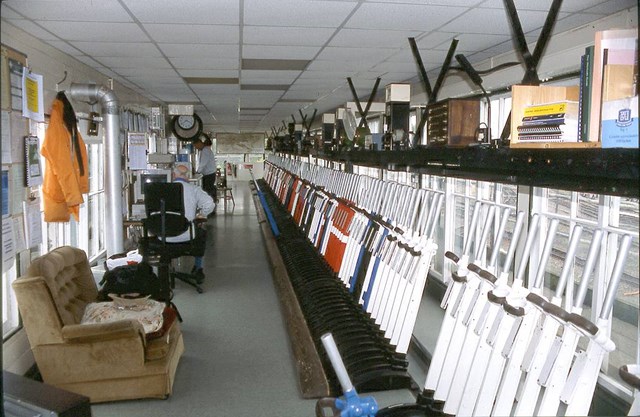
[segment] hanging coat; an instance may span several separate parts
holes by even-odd
[[[86,146],[74,123],[75,139],[64,122],[65,101],[68,105],[66,111],[73,111],[65,96],[59,93],[53,103],[51,113],[49,125],[46,131],[41,153],[46,160],[46,167],[42,189],[44,208],[44,221],[49,222],[68,222],[71,213],[78,222],[80,204],[84,202],[83,195],[89,191],[89,178],[87,153]]]

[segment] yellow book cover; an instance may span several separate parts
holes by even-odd
[[[577,118],[578,103],[573,101],[561,101],[559,102],[547,103],[527,106],[524,110],[524,117],[548,115],[557,114],[564,114],[568,117],[572,117],[574,114]]]

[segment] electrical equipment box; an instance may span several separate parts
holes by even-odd
[[[389,84],[386,86],[385,103],[394,102],[410,102],[410,84],[405,84],[395,83],[393,84]]]
[[[480,121],[480,101],[477,99],[448,99],[427,106],[427,142],[428,146],[439,146],[464,147],[477,141],[477,133]]]
[[[168,107],[168,114],[173,116],[174,115],[193,115],[194,113],[194,106],[192,105],[180,104],[169,104]]]
[[[152,153],[148,155],[148,164],[173,164],[175,160],[175,156],[174,154]]]
[[[324,113],[322,119],[322,139],[323,149],[326,151],[330,150],[330,149],[333,144],[333,139],[335,119],[335,115],[331,113]]]
[[[149,124],[150,129],[155,130],[160,130],[164,129],[165,125],[165,120],[163,111],[163,107],[152,107],[151,109],[150,126]]]
[[[410,84],[390,84],[386,86],[386,100],[385,113],[387,138],[382,147],[386,150],[394,150],[406,148],[408,145],[410,102]]]
[[[384,113],[385,109],[385,103],[381,102],[372,102],[366,115],[369,116],[379,113]],[[346,107],[352,111],[354,115],[359,117],[361,116],[358,110],[356,102],[347,102]],[[364,112],[366,107],[365,102],[361,104]]]

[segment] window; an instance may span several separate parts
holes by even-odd
[[[569,282],[576,286],[581,282],[586,255],[595,229],[603,228],[607,233],[600,246],[600,256],[593,272],[584,304],[583,315],[595,323],[608,285],[610,274],[617,257],[622,234],[629,234],[633,237],[630,251],[627,256],[622,276],[615,295],[610,330],[610,336],[616,345],[616,350],[609,354],[603,365],[603,370],[609,381],[619,381],[618,370],[621,365],[637,363],[638,347],[638,325],[639,251],[638,247],[639,225],[638,221],[639,205],[638,199],[582,193],[549,189],[535,189],[534,195],[541,213],[551,218],[559,218],[558,235],[553,246],[552,259],[545,271],[545,287],[549,293],[554,289],[555,282],[560,273],[567,250],[570,230],[576,225],[583,226],[583,231],[577,253],[584,254],[584,258],[580,256],[569,278]],[[581,347],[586,348],[586,343],[584,339]],[[569,294],[573,292],[567,283]]]
[[[7,271],[2,274],[3,279],[2,280],[3,285],[2,290],[2,306],[3,328],[3,339],[10,335],[14,330],[18,328],[19,322],[17,304],[13,295],[13,291],[10,284],[16,279],[17,273],[17,265],[15,261],[13,264]]]
[[[88,149],[89,182],[89,193],[84,196],[85,201],[80,208],[80,221],[76,222],[73,218],[67,223],[44,223],[44,215],[41,214],[43,239],[41,246],[32,249],[35,255],[47,252],[59,246],[68,245],[79,247],[85,250],[90,260],[94,260],[105,252],[104,232],[104,209],[105,205],[104,186],[104,147],[101,137],[94,139],[84,137]],[[6,337],[19,326],[17,306],[11,284],[19,275],[19,268],[23,269],[19,259],[3,274],[2,289],[3,315],[3,337]],[[45,135],[47,123],[32,123],[30,128],[40,139],[42,145]],[[42,169],[44,173],[47,160],[41,157]],[[79,129],[82,133],[87,131],[80,120]],[[24,258],[28,261],[30,255],[26,250]]]

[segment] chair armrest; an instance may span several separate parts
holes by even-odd
[[[143,326],[137,320],[131,319],[129,320],[121,320],[112,322],[85,324],[67,325],[62,328],[62,335],[65,341],[72,343],[81,343],[119,339],[136,337],[140,337],[142,344],[146,342]]]

